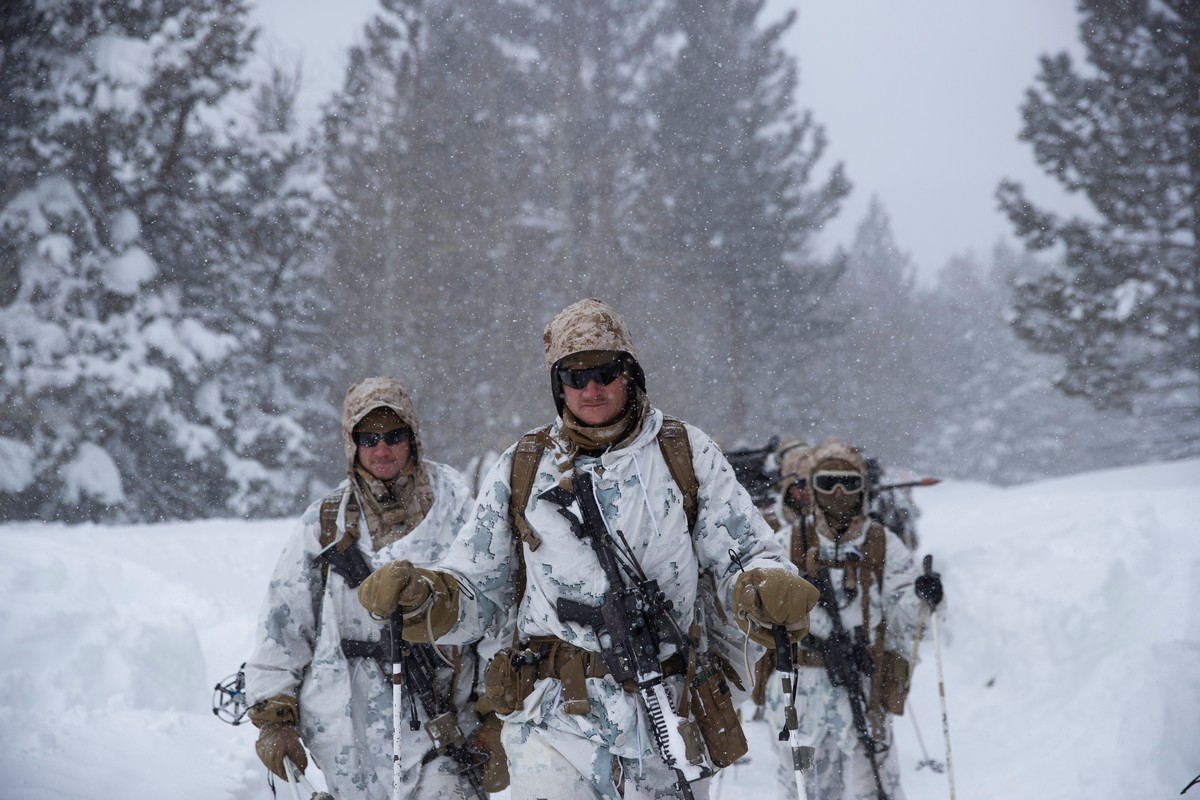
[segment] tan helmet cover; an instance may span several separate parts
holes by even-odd
[[[811,468],[809,460],[813,451],[813,447],[803,440],[793,436],[785,438],[775,450],[775,456],[780,476],[779,491],[784,494],[798,480],[802,479],[807,481]]]
[[[806,461],[806,476],[810,486],[814,474],[824,468],[845,469],[847,466],[863,474],[865,479],[866,465],[865,458],[859,449],[842,439],[831,437],[812,450]],[[812,510],[818,534],[836,542],[839,538],[832,529],[814,494]],[[869,502],[865,484],[860,496],[860,504],[856,519],[864,517],[868,514]],[[846,533],[858,530],[853,521]]]
[[[637,356],[629,330],[613,308],[599,299],[589,298],[577,302],[560,311],[546,326],[543,337],[546,365],[550,371],[564,357],[584,351],[618,351],[628,353],[636,362]]]
[[[388,408],[395,412],[407,427],[412,430],[413,464],[419,468],[422,464],[420,437],[414,407],[409,394],[402,382],[392,377],[381,376],[367,378],[351,386],[348,390],[343,403],[342,432],[347,464],[353,473],[357,451],[352,435],[357,425],[375,409]]]

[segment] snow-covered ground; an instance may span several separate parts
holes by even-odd
[[[957,796],[966,800],[1000,798],[1127,800],[1176,797],[1200,766],[1200,459],[1069,477],[1005,489],[957,482],[919,490],[921,549],[934,554],[947,588],[941,635]],[[291,521],[246,522],[215,520],[196,523],[125,527],[14,523],[0,526],[0,794],[4,800],[99,799],[267,800],[271,795],[253,750],[254,728],[223,725],[210,712],[213,687],[249,656],[258,604]],[[910,702],[930,757],[945,760],[932,639],[924,642]],[[713,793],[722,798],[769,796],[774,786],[763,768],[772,733],[752,724],[750,762],[727,770]],[[922,757],[913,724],[902,717],[896,727],[908,798],[949,798],[947,776],[916,767]]]

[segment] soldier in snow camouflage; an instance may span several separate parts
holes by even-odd
[[[272,773],[284,777],[285,755],[303,771],[307,765],[304,742],[338,800],[384,800],[392,797],[393,769],[392,693],[387,652],[375,659],[382,628],[360,605],[354,593],[358,581],[325,562],[333,552],[362,557],[364,573],[398,558],[429,565],[440,560],[466,517],[471,495],[458,471],[424,458],[416,417],[407,392],[398,380],[378,376],[352,386],[345,397],[342,431],[349,476],[331,496],[307,509],[277,563],[260,615],[257,646],[245,669],[251,720],[261,729],[256,751]],[[402,735],[403,798],[476,798],[459,764],[443,753],[433,752],[426,732],[405,726]],[[454,670],[435,662],[434,693],[456,711],[460,729],[467,734],[479,727],[471,695],[478,678],[475,648],[466,640],[463,647],[449,649]],[[424,723],[427,710],[417,702],[417,714]]]
[[[684,500],[657,439],[665,417],[647,401],[645,377],[625,325],[609,306],[592,298],[567,307],[547,325],[543,344],[558,419],[540,433],[545,443],[523,508],[510,509],[514,458],[520,443],[502,454],[487,477],[466,525],[436,569],[419,569],[402,561],[387,565],[362,583],[358,597],[371,612],[385,616],[397,608],[426,608],[434,635],[442,642],[464,642],[497,630],[518,649],[550,654],[512,695],[505,693],[503,739],[511,767],[513,800],[542,797],[661,798],[682,796],[675,777],[653,745],[646,714],[636,695],[609,676],[599,656],[603,646],[592,627],[560,618],[556,603],[561,598],[596,607],[609,586],[589,545],[577,538],[555,504],[540,496],[585,470],[592,475],[599,507],[610,532],[620,532],[644,570],[674,604],[670,612],[681,630],[688,631],[697,615],[702,571],[714,576],[718,600],[748,633],[768,639],[770,626],[784,626],[797,638],[807,631],[807,613],[817,599],[814,588],[799,577],[717,446],[700,429],[681,423],[691,448],[691,465],[699,487],[695,526],[689,533]],[[676,701],[682,681],[663,666]],[[663,646],[658,657],[669,665],[674,646]],[[703,781],[691,787],[697,796],[706,796]]]
[[[877,784],[863,738],[858,732],[846,689],[833,684],[824,665],[833,624],[824,602],[811,613],[811,634],[800,642],[796,699],[801,743],[815,747],[816,787],[809,785],[809,795],[828,800],[878,800],[881,792],[889,800],[903,800],[891,723],[892,715],[903,713],[911,649],[923,590],[910,549],[892,532],[868,516],[866,461],[857,449],[839,439],[831,439],[814,448],[798,443],[779,450],[785,518],[792,524],[781,531],[802,574],[809,575],[827,569],[842,628],[851,633],[860,632],[861,661],[873,664],[872,675],[860,674],[865,701],[864,716],[869,738],[877,744],[875,758],[880,780]],[[756,694],[765,688],[766,716],[775,730],[783,727],[785,702],[778,681],[768,681]],[[779,791],[789,796],[795,792],[790,751],[782,744],[778,752]],[[773,665],[768,654],[758,671],[765,677]],[[940,580],[934,588],[940,600]]]

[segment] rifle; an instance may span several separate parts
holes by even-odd
[[[809,634],[804,641],[805,646],[822,654],[826,672],[832,685],[846,689],[856,733],[867,755],[872,771],[878,800],[888,800],[880,774],[877,755],[884,750],[872,735],[867,722],[867,702],[859,674],[870,676],[874,670],[874,664],[863,640],[863,628],[857,627],[853,638],[846,630],[842,622],[828,567],[821,567],[816,570],[816,576],[805,576],[819,591],[819,604],[829,616],[832,627],[830,635],[824,640]]]
[[[686,656],[690,646],[670,614],[673,605],[655,581],[647,577],[626,542],[621,560],[617,556],[618,544],[612,539],[594,495],[592,474],[577,470],[574,476],[574,494],[558,485],[539,496],[559,506],[558,512],[568,520],[576,537],[589,542],[609,583],[599,608],[560,597],[555,604],[561,620],[587,625],[595,631],[605,665],[616,682],[635,681],[654,735],[655,743],[665,763],[675,772],[679,789],[685,798],[693,798],[689,783],[714,774],[706,758],[701,736],[694,720],[681,718],[669,701],[659,656],[660,643],[674,643],[681,656]],[[581,515],[578,519],[568,508],[577,500]]]
[[[774,453],[780,442],[779,436],[772,436],[765,447],[754,449],[735,450],[727,451],[725,455],[733,470],[737,479],[751,496],[755,505],[761,507],[770,501],[772,492],[780,477],[778,468],[770,470],[766,468],[766,460]]]
[[[876,493],[916,487],[924,487],[936,485],[940,483],[942,479],[931,477],[926,477],[918,480],[888,484],[872,487],[871,491]]]

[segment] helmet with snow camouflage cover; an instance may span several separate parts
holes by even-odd
[[[589,298],[577,302],[560,311],[546,326],[543,338],[546,365],[550,373],[553,394],[557,410],[561,415],[563,404],[561,381],[556,368],[564,358],[581,353],[599,351],[625,354],[625,372],[643,393],[646,387],[644,373],[638,361],[632,338],[627,327],[613,308],[599,299]]]

